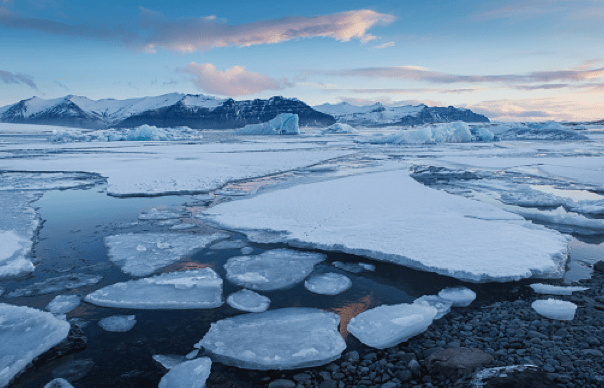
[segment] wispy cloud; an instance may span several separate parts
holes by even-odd
[[[415,106],[423,104],[429,106],[445,106],[444,102],[426,99],[419,100],[415,99],[407,100],[393,100],[388,97],[383,97],[374,99],[356,98],[349,97],[343,96],[338,97],[341,102],[345,102],[349,103],[353,105],[361,106],[366,105],[372,105],[379,102],[384,105],[391,106],[400,106],[413,105]]]
[[[204,64],[199,64],[192,62],[181,70],[193,76],[192,81],[197,87],[204,92],[226,96],[237,96],[255,94],[265,90],[280,90],[293,85],[285,79],[277,80],[262,74],[249,72],[242,66],[235,66],[224,71],[220,71],[213,65],[208,63]]]
[[[324,83],[300,82],[298,85],[316,89],[321,89],[325,91],[336,92],[345,92],[359,94],[367,94],[414,95],[421,93],[457,94],[466,93],[471,93],[481,90],[477,88],[459,88],[455,89],[443,88],[347,88],[336,84]]]
[[[376,49],[382,49],[395,46],[395,42],[388,42],[381,44],[373,47]]]
[[[37,89],[37,85],[33,82],[33,77],[27,75],[21,74],[17,74],[7,71],[0,70],[0,79],[3,83],[8,84],[23,84],[28,86],[33,89]]]

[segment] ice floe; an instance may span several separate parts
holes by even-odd
[[[166,220],[183,218],[191,215],[184,208],[178,209],[163,209],[151,208],[150,210],[141,213],[138,217],[139,220]]]
[[[335,267],[351,273],[360,273],[366,271],[371,271],[369,272],[375,271],[375,266],[373,265],[361,262],[355,263],[348,263],[339,261],[335,261],[331,264]]]
[[[436,124],[429,126],[425,126],[418,129],[406,130],[399,131],[395,134],[389,135],[377,135],[356,139],[354,140],[361,143],[384,144],[418,144],[441,143],[464,143],[472,141],[472,134],[469,125],[463,122],[451,122],[453,123]]]
[[[588,218],[582,215],[573,213],[568,213],[563,208],[559,208],[554,211],[546,211],[522,208],[518,208],[509,210],[522,216],[527,219],[543,222],[558,230],[570,233],[575,233],[583,235],[595,235],[604,234],[604,220]]]
[[[223,303],[222,298],[222,279],[210,268],[204,268],[197,270],[169,273],[165,273],[155,276],[111,285],[98,290],[86,296],[85,300],[90,303],[101,306],[108,307],[142,309],[199,309],[220,307]]]
[[[39,282],[19,288],[8,294],[8,297],[35,296],[49,294],[57,292],[61,292],[67,290],[76,289],[96,284],[102,279],[102,275],[95,275],[80,273],[72,273],[74,274],[64,275],[57,277],[49,278]]]
[[[185,356],[177,355],[153,355],[152,358],[159,363],[165,368],[169,370],[178,365],[188,360]]]
[[[47,310],[54,314],[66,314],[74,309],[80,305],[80,297],[76,295],[57,295],[46,307]]]
[[[266,370],[280,370],[304,368],[326,364],[339,358],[346,345],[338,330],[340,318],[337,314],[310,308],[285,308],[261,313],[246,314],[222,320],[212,324],[210,329],[199,343],[215,360],[222,363],[247,369]]]
[[[348,134],[357,133],[358,131],[353,127],[347,124],[341,123],[336,123],[322,130],[322,134]]]
[[[227,304],[235,309],[247,312],[252,312],[257,313],[266,311],[269,307],[270,303],[270,299],[251,290],[243,289],[228,296],[227,300]]]
[[[236,130],[236,133],[240,135],[296,135],[300,133],[298,124],[299,120],[298,115],[289,113],[280,113],[273,119],[267,122],[258,124],[249,124],[242,128]]]
[[[159,388],[204,388],[206,385],[206,381],[210,375],[212,362],[207,356],[193,360],[184,362],[177,365],[170,369],[168,373],[162,377],[159,384]]]
[[[251,256],[241,256],[230,258],[224,266],[227,272],[227,278],[230,282],[249,289],[266,291],[287,288],[292,286],[304,280],[314,270],[314,265],[324,260],[326,256],[316,253],[308,253],[285,249],[278,249],[266,251],[259,255]]]
[[[439,297],[447,301],[451,302],[453,307],[467,307],[475,300],[476,296],[475,292],[465,287],[451,287],[441,290],[438,294]]]
[[[383,305],[363,312],[351,319],[346,329],[364,344],[368,346],[380,349],[391,347],[406,341],[410,338],[425,331],[433,321],[437,313],[437,308],[419,303],[415,304]]]
[[[0,303],[0,350],[0,387],[6,387],[12,379],[28,366],[34,359],[58,344],[66,338],[71,325],[63,319],[58,319],[50,313],[27,307],[23,307]]]
[[[436,308],[437,312],[436,316],[433,318],[436,320],[441,318],[448,313],[449,313],[451,308],[453,304],[451,301],[444,299],[439,296],[435,295],[425,295],[414,300],[413,304],[421,304],[432,307]]]
[[[129,331],[133,328],[137,321],[135,315],[114,315],[101,319],[98,323],[105,331],[114,332],[125,332]]]
[[[573,286],[559,286],[547,284],[538,283],[530,284],[530,286],[535,292],[539,294],[558,295],[572,295],[573,292],[579,292],[584,291],[589,289],[585,287]]]
[[[209,249],[215,250],[234,249],[239,249],[243,248],[247,245],[244,241],[239,240],[236,240],[232,241],[222,241],[217,243],[210,246]]]
[[[312,276],[305,281],[305,287],[307,290],[317,294],[328,295],[337,295],[349,289],[352,285],[352,281],[347,277],[343,275],[335,273],[316,274]]]
[[[534,301],[531,305],[534,310],[539,314],[545,317],[550,319],[563,320],[573,320],[577,307],[574,303],[550,298],[546,300],[538,300]]]
[[[55,379],[54,379],[44,386],[44,388],[74,388],[68,381],[62,378],[57,378]]]
[[[118,235],[107,236],[104,240],[107,247],[110,260],[118,265],[123,272],[135,276],[146,276],[183,258],[205,247],[218,239],[229,237],[224,233],[203,234],[171,233],[130,233]]]

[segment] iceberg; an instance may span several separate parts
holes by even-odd
[[[70,325],[67,321],[57,318],[50,313],[27,307],[23,307],[0,303],[0,342],[3,346],[0,346],[0,387],[5,387],[37,357],[66,339],[70,329]]]
[[[299,119],[297,114],[285,113],[280,113],[273,119],[267,122],[258,124],[249,124],[242,128],[238,129],[235,133],[239,135],[295,135],[300,134],[298,123]]]
[[[46,307],[47,310],[54,314],[66,314],[74,309],[80,305],[80,297],[76,295],[57,295]]]
[[[379,349],[385,349],[406,341],[410,338],[425,331],[431,324],[437,314],[437,308],[421,304],[399,304],[397,305],[383,305],[363,312],[351,319],[346,329],[365,345]]]
[[[183,362],[171,368],[167,374],[162,377],[159,384],[159,388],[204,388],[206,385],[206,381],[210,375],[212,362],[208,356]]]
[[[585,287],[573,286],[558,286],[547,284],[537,283],[529,284],[533,291],[539,294],[558,295],[572,295],[573,292],[579,292],[588,290],[589,288]]]
[[[144,124],[144,125],[129,129],[111,129],[91,131],[74,129],[54,129],[48,140],[52,142],[59,142],[63,143],[74,142],[105,142],[128,141],[189,141],[202,139],[203,137],[197,130],[193,130],[187,127],[165,128],[160,128]]]
[[[129,331],[133,328],[137,321],[135,315],[115,315],[101,319],[98,323],[105,331],[114,332],[125,332]]]
[[[197,270],[168,273],[164,273],[153,277],[113,284],[98,290],[86,296],[85,301],[99,306],[121,308],[144,309],[207,309],[219,307],[223,304],[222,297],[222,290],[223,280],[210,268],[204,268]]]
[[[105,237],[104,242],[107,247],[110,260],[119,266],[124,273],[136,276],[146,276],[179,260],[205,247],[218,239],[229,237],[224,233],[217,233],[205,235],[196,234],[158,233],[130,233]]]
[[[451,287],[441,290],[438,294],[439,297],[447,301],[451,302],[453,307],[467,307],[475,300],[476,296],[475,292],[465,287]]]
[[[248,312],[252,312],[257,313],[266,311],[269,307],[270,303],[270,299],[251,290],[243,289],[228,296],[227,300],[227,304],[232,307],[238,310]]]
[[[436,124],[429,126],[420,127],[419,129],[406,130],[402,130],[395,134],[389,135],[376,135],[354,140],[360,143],[383,144],[420,144],[443,143],[466,143],[472,141],[472,134],[469,125],[463,122],[451,122],[453,123]]]
[[[347,346],[337,329],[341,318],[336,314],[311,308],[284,308],[260,313],[245,314],[213,323],[209,331],[197,345],[204,348],[218,362],[246,369],[265,370],[288,370],[323,365],[338,359]]]
[[[501,140],[512,141],[518,140],[541,141],[575,141],[588,140],[588,137],[558,123],[552,122],[550,123],[509,124],[494,125],[488,128],[498,136]]]
[[[561,320],[573,320],[577,307],[574,303],[550,298],[546,300],[538,300],[534,301],[531,305],[534,310],[539,314],[545,317],[550,319]]]
[[[437,320],[441,318],[445,315],[449,313],[451,308],[453,304],[451,301],[444,299],[439,296],[435,295],[425,295],[414,300],[413,304],[421,304],[426,306],[430,306],[436,308],[437,313],[434,319]]]
[[[358,131],[350,125],[342,123],[336,123],[322,130],[322,134],[348,134],[357,133]]]
[[[352,285],[351,279],[343,275],[335,273],[326,273],[312,276],[305,281],[305,287],[307,290],[317,294],[328,295],[337,295],[349,289]]]
[[[313,270],[314,266],[325,259],[324,254],[312,253],[308,253],[285,249],[279,249],[275,250],[270,250],[255,256],[241,256],[230,258],[224,266],[227,272],[227,279],[231,282],[240,286],[254,290],[260,290],[265,291],[288,288],[304,280]]]

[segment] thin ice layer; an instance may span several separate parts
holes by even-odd
[[[82,273],[72,273],[74,274],[64,275],[46,279],[42,281],[19,288],[8,294],[8,297],[35,296],[49,294],[57,292],[61,292],[66,290],[77,289],[96,284],[102,279],[102,275],[94,275]]]
[[[257,313],[266,311],[269,307],[270,303],[270,299],[251,290],[244,289],[230,295],[227,299],[227,303],[232,307],[239,310],[247,312],[253,312]]]
[[[310,308],[286,308],[260,313],[246,314],[222,320],[212,324],[208,332],[198,344],[211,354],[214,359],[225,364],[247,369],[264,370],[280,370],[295,369],[323,365],[339,358],[346,345],[338,330],[339,318],[337,314]]]
[[[50,313],[27,307],[23,307],[0,303],[0,352],[0,387],[6,387],[17,374],[24,369],[37,357],[50,349],[62,341],[67,337],[70,327],[67,321],[56,318]]]
[[[227,272],[227,278],[230,282],[249,289],[266,291],[287,288],[292,286],[302,281],[313,271],[314,265],[324,260],[326,256],[316,253],[308,253],[285,249],[274,250],[266,251],[260,255],[250,256],[241,256],[230,258],[224,266]]]
[[[278,232],[278,240],[306,246],[357,254],[475,282],[488,281],[509,281],[533,276],[556,277],[561,275],[567,255],[567,239],[560,233],[536,226],[519,216],[489,205],[426,187],[412,179],[406,171],[397,170],[359,175],[317,183],[305,184],[265,193],[252,197],[220,204],[203,212],[207,217],[229,229],[243,230],[251,240],[260,235],[259,230]]]
[[[531,305],[534,310],[539,314],[545,317],[550,319],[563,320],[573,320],[577,307],[574,303],[550,298],[546,300],[538,300],[534,301]]]
[[[365,345],[379,349],[385,349],[406,341],[410,338],[425,331],[433,321],[437,313],[437,308],[421,304],[399,304],[397,305],[383,305],[363,312],[351,319],[346,329]]]
[[[110,285],[94,292],[86,296],[85,300],[96,305],[107,307],[143,309],[199,309],[220,307],[222,303],[222,279],[210,268],[204,268],[197,270],[168,273],[164,273],[157,276]]]
[[[347,277],[343,275],[335,273],[326,273],[315,275],[305,281],[305,287],[307,290],[317,294],[328,295],[337,295],[349,289],[352,285],[352,281]]]
[[[568,286],[559,286],[547,284],[538,283],[534,283],[529,286],[538,294],[561,295],[572,295],[573,292],[578,292],[588,290],[588,287]]]
[[[437,312],[436,316],[433,318],[436,320],[441,318],[445,315],[449,313],[453,303],[436,295],[425,295],[413,301],[414,304],[422,304],[428,306],[436,308]]]
[[[80,297],[76,295],[57,295],[46,307],[47,310],[54,314],[66,314],[74,309],[80,305]]]
[[[206,381],[210,374],[212,362],[209,357],[204,357],[193,360],[183,362],[171,368],[167,374],[162,377],[159,384],[159,388],[204,388],[206,385]]]
[[[229,236],[223,233],[216,233],[207,235],[167,233],[129,233],[120,235],[108,236],[104,240],[109,252],[110,260],[120,266],[123,272],[135,276],[145,276],[151,274],[159,269],[167,266],[198,250],[202,249],[216,240]]]

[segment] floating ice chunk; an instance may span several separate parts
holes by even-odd
[[[240,252],[244,255],[248,255],[252,253],[254,249],[251,247],[244,247],[240,249]]]
[[[190,223],[189,223],[181,223],[170,227],[170,230],[184,230],[194,228],[198,225]]]
[[[438,294],[439,297],[447,301],[451,302],[453,307],[467,307],[475,300],[476,296],[475,292],[465,287],[452,287],[441,290]]]
[[[244,135],[296,135],[300,133],[298,125],[298,115],[289,113],[280,113],[273,119],[267,122],[259,124],[249,124],[244,127],[237,130],[235,134]]]
[[[253,312],[257,313],[266,311],[269,307],[270,303],[270,299],[251,290],[244,289],[230,295],[227,299],[227,303],[232,307],[239,310],[249,312]]]
[[[211,354],[214,359],[222,363],[247,369],[266,370],[280,370],[304,368],[326,364],[339,358],[346,345],[338,330],[339,318],[337,314],[310,308],[285,308],[261,313],[245,314],[213,323],[209,331],[198,344]]]
[[[565,204],[566,200],[563,198],[550,194],[528,188],[527,188],[513,192],[508,192],[501,194],[500,199],[502,202],[507,204],[525,207],[557,207]]]
[[[429,126],[425,126],[418,129],[408,130],[402,130],[395,134],[383,136],[377,135],[355,140],[362,143],[385,144],[417,144],[440,143],[464,143],[472,141],[472,134],[469,125],[463,122],[453,122],[451,123],[437,124]]]
[[[495,140],[495,136],[493,132],[485,128],[479,127],[481,128],[471,128],[470,130],[472,135],[475,140],[475,141],[482,142],[491,142]]]
[[[600,200],[596,201],[580,201],[576,202],[572,201],[568,201],[566,205],[571,211],[578,213],[585,214],[600,215],[604,215],[604,200]]]
[[[421,304],[400,304],[396,305],[383,305],[363,312],[351,319],[346,329],[363,343],[368,346],[380,349],[391,347],[406,341],[410,338],[425,331],[430,325],[437,314],[437,308]]]
[[[162,377],[159,384],[159,388],[204,388],[206,385],[206,381],[210,375],[212,362],[209,357],[205,357],[183,362],[170,369],[168,373]]]
[[[246,246],[246,242],[239,240],[235,240],[233,241],[222,241],[215,244],[214,244],[208,248],[214,250],[234,249],[238,249],[242,248]]]
[[[19,288],[8,294],[8,297],[35,296],[54,293],[72,289],[76,289],[99,283],[103,276],[78,273],[45,279],[47,280]]]
[[[545,317],[550,319],[563,320],[573,320],[577,306],[573,303],[565,301],[552,299],[551,298],[546,300],[537,300],[532,303],[532,308],[539,314]]]
[[[492,126],[490,129],[496,133],[502,140],[545,140],[549,141],[554,140],[564,140],[568,141],[575,140],[588,140],[588,137],[565,127],[558,123],[548,123],[544,124],[540,123],[533,123],[528,125],[520,124]]]
[[[101,319],[98,323],[104,330],[111,332],[125,332],[129,331],[133,328],[137,321],[135,315],[115,315]]]
[[[71,325],[66,320],[58,319],[50,313],[27,307],[12,306],[8,304],[0,303],[0,350],[0,387],[6,387],[16,375],[24,369],[37,357],[50,349],[62,341],[67,337]]]
[[[47,310],[54,314],[66,314],[74,309],[80,305],[80,297],[76,295],[57,295],[46,307]]]
[[[414,300],[413,304],[421,304],[429,306],[436,308],[437,312],[436,316],[433,318],[436,320],[441,318],[449,312],[451,308],[453,303],[451,301],[444,299],[439,296],[435,295],[426,295],[421,297]]]
[[[169,370],[182,363],[188,360],[185,356],[177,355],[153,355],[153,359],[159,363],[165,368]]]
[[[539,294],[560,295],[572,295],[573,292],[578,292],[588,290],[588,287],[568,286],[558,286],[547,284],[538,283],[530,284],[530,286],[535,292]]]
[[[375,266],[365,263],[360,262],[356,263],[347,263],[339,261],[334,261],[332,264],[334,267],[339,268],[345,271],[353,273],[360,273],[364,271],[371,271],[369,272],[375,271]]]
[[[222,306],[222,280],[210,267],[197,270],[168,273],[164,273],[153,277],[119,283],[98,290],[86,296],[85,300],[96,305],[107,307],[143,309],[193,309],[214,308]]]
[[[337,295],[349,289],[352,285],[351,279],[343,275],[335,273],[326,273],[315,275],[305,281],[305,288],[314,293],[325,295]]]
[[[74,388],[68,381],[62,378],[57,378],[55,379],[54,379],[44,386],[44,388]]]
[[[322,134],[331,134],[329,133],[338,134],[342,134],[357,133],[358,131],[350,125],[342,123],[336,123],[322,130]]]
[[[285,249],[279,249],[277,250],[271,250],[255,256],[241,256],[230,258],[224,266],[227,272],[227,279],[233,283],[243,287],[255,290],[262,290],[266,291],[286,288],[294,285],[302,281],[313,271],[314,265],[324,260],[326,256],[316,253],[308,253]]]
[[[153,208],[148,211],[141,213],[138,217],[139,220],[166,220],[183,218],[191,215],[189,212],[184,211],[184,209],[173,209],[175,210],[167,209],[161,209]]]
[[[166,233],[129,233],[120,235],[107,236],[104,240],[107,247],[110,260],[120,266],[123,272],[135,276],[145,276],[182,259],[183,257],[203,248],[215,241],[229,236],[223,233],[216,233],[207,235]]]

